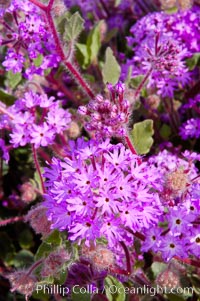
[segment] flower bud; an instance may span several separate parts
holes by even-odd
[[[54,252],[50,253],[46,259],[44,261],[43,267],[41,271],[41,275],[44,277],[51,276],[56,276],[56,275],[60,270],[66,262],[70,260],[71,256],[64,248],[57,250]]]
[[[26,217],[26,221],[28,221],[29,222],[31,226],[37,234],[41,234],[45,237],[49,235],[51,231],[50,227],[51,225],[50,221],[47,220],[46,213],[47,208],[40,206],[34,208],[29,211]]]
[[[82,248],[81,252],[84,258],[88,259],[93,264],[96,269],[96,270],[101,271],[106,270],[113,265],[114,265],[115,261],[114,255],[112,251],[107,248],[107,247],[102,245],[98,245],[90,247],[88,247],[85,245],[83,245]]]
[[[35,190],[33,186],[30,182],[26,182],[22,184],[20,188],[21,194],[21,198],[23,202],[28,203],[29,203],[35,200],[36,196]]]
[[[8,274],[8,278],[10,282],[12,287],[11,292],[17,291],[22,294],[28,297],[29,295],[30,297],[35,289],[37,281],[36,277],[30,274],[29,276],[28,271],[17,271],[13,273],[12,272],[9,276]]]
[[[165,287],[169,289],[175,288],[181,285],[180,284],[179,274],[174,271],[171,270],[167,268],[167,269],[163,271],[157,276],[156,283],[157,284],[162,287]]]
[[[146,100],[148,105],[150,108],[150,109],[154,110],[157,109],[160,103],[160,97],[154,94],[150,95],[149,95]]]
[[[167,189],[169,189],[174,196],[178,196],[185,192],[189,184],[189,179],[188,174],[184,171],[185,170],[180,168],[176,170],[175,170],[170,173],[166,175],[166,180],[165,185]]]
[[[80,129],[78,124],[74,121],[73,120],[70,124],[70,126],[68,130],[67,131],[68,135],[70,139],[76,139],[80,134]]]
[[[84,106],[80,106],[78,109],[78,113],[81,115],[86,115],[87,113],[87,108]]]

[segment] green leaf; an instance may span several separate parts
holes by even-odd
[[[171,134],[171,129],[167,124],[163,124],[160,130],[160,134],[163,138],[167,140]]]
[[[0,101],[7,105],[8,106],[10,106],[14,104],[15,98],[13,95],[8,94],[1,90],[0,91]]]
[[[62,242],[62,239],[61,234],[58,230],[54,230],[45,240],[46,243],[48,243],[52,244],[56,246],[60,246]]]
[[[144,77],[144,75],[139,75],[137,76],[132,78],[131,77],[129,81],[130,87],[135,89],[139,86],[142,81]]]
[[[35,255],[35,259],[36,261],[44,257],[48,256],[48,254],[49,254],[59,246],[61,245],[62,241],[61,233],[57,230],[54,230],[42,243],[39,247]]]
[[[33,292],[32,297],[37,300],[42,301],[48,301],[49,299],[49,294],[45,293],[45,290],[43,289],[40,290],[40,288],[39,284],[37,284],[38,290]]]
[[[154,133],[153,124],[153,120],[149,119],[148,119],[141,122],[134,124],[133,129],[130,134],[130,137],[133,144],[138,154],[147,154],[150,150],[151,147],[153,143],[153,139],[152,137]]]
[[[13,73],[11,70],[7,72],[7,76],[8,82],[10,88],[13,89],[19,84],[22,78],[22,74],[20,72],[18,73]]]
[[[167,265],[163,263],[159,262],[154,262],[151,266],[151,270],[153,274],[154,279],[156,279],[157,276],[166,269]]]
[[[90,63],[90,59],[87,46],[84,44],[80,43],[76,43],[76,47],[78,51],[77,51],[76,55],[79,62],[83,68],[87,68]]]
[[[196,66],[200,64],[200,52],[199,52],[197,53],[196,53],[190,58],[186,60],[186,64],[191,72]]]
[[[64,41],[69,42],[72,40],[75,41],[83,29],[84,28],[83,23],[84,25],[84,20],[77,11],[72,16],[65,21],[65,27],[64,38],[63,36]]]
[[[48,256],[48,253],[49,255],[52,251],[52,249],[51,244],[47,244],[46,242],[43,242],[39,247],[35,255],[35,259],[36,261],[44,257]]]
[[[34,262],[34,257],[32,253],[30,251],[26,250],[22,250],[20,251],[16,254],[16,255],[14,259],[13,264],[16,268],[23,268],[31,266]]]
[[[40,67],[43,61],[43,55],[41,54],[39,54],[37,58],[33,60],[35,67]]]
[[[105,84],[107,83],[116,84],[119,78],[121,70],[121,68],[116,59],[111,48],[109,47],[106,49],[105,62],[102,69],[103,80]]]
[[[19,243],[21,247],[21,248],[28,249],[32,247],[34,245],[33,236],[32,232],[28,229],[23,230],[21,233],[20,231],[19,238]]]
[[[126,298],[125,289],[122,283],[117,280],[117,279],[112,276],[107,276],[104,281],[105,287],[106,295],[109,301],[125,301]]]
[[[100,33],[100,29],[104,21],[100,21],[91,31],[89,34],[87,41],[87,47],[90,61],[92,62],[96,60],[97,58],[98,53],[101,46]]]

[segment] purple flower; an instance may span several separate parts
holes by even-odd
[[[44,147],[49,145],[50,144],[51,144],[55,137],[55,132],[52,130],[50,130],[48,125],[45,122],[41,125],[36,125],[34,124],[32,128],[32,132],[30,134],[31,140],[30,138],[30,143],[34,144],[36,148],[43,146]]]
[[[11,139],[10,142],[16,147],[20,146],[24,146],[29,143],[32,143],[37,148],[41,146],[45,147],[53,143],[56,136],[56,134],[62,134],[67,128],[68,130],[71,120],[71,114],[66,110],[60,108],[60,101],[54,101],[55,97],[49,97],[45,94],[40,95],[32,91],[30,91],[25,93],[23,98],[17,100],[14,105],[7,109],[9,113],[13,116],[9,123],[9,125],[12,131],[10,135]]]
[[[188,120],[180,127],[180,131],[179,133],[182,138],[182,139],[186,140],[190,138],[199,138],[200,136],[200,118],[192,118]]]
[[[23,55],[19,53],[14,52],[13,50],[9,50],[7,53],[6,57],[3,63],[2,64],[6,69],[7,71],[12,70],[13,72],[14,73],[21,72],[23,67],[24,62],[25,60]]]
[[[137,162],[138,156],[133,156],[122,144],[112,145],[107,141],[100,143],[92,140],[88,142],[78,139],[77,144],[71,143],[72,147],[71,151],[67,151],[67,156],[63,162],[59,160],[54,160],[51,167],[45,169],[45,176],[47,180],[47,192],[50,197],[46,201],[48,215],[51,219],[53,228],[58,227],[58,229],[63,230],[65,226],[69,233],[69,239],[75,241],[86,240],[88,245],[90,240],[104,236],[111,247],[119,240],[128,239],[127,243],[131,243],[126,234],[126,227],[133,231],[140,231],[157,223],[158,219],[163,210],[157,193],[152,193],[152,180],[156,178],[154,170],[150,168],[144,163],[140,167]],[[64,204],[65,212],[61,214],[53,209],[53,202],[55,202],[55,207]],[[70,215],[71,219],[71,223],[62,222],[63,214]]]
[[[186,242],[187,241],[178,237],[173,237],[175,236],[169,234],[164,236],[160,244],[159,249],[162,253],[164,260],[168,261],[175,256],[179,256],[179,257],[183,258],[187,257],[187,251],[185,247]]]

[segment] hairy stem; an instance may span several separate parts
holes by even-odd
[[[141,82],[137,88],[135,92],[135,100],[140,93],[143,87],[150,75],[152,71],[152,68],[150,68]]]
[[[36,169],[39,175],[41,186],[43,194],[44,192],[45,194],[45,188],[43,178],[41,172],[40,166],[38,161],[37,154],[35,147],[32,145],[32,149],[33,157]]]
[[[28,0],[43,10],[46,16],[46,19],[53,36],[54,42],[55,42],[56,50],[58,54],[70,73],[71,73],[74,78],[79,84],[84,92],[91,98],[94,98],[95,96],[92,90],[89,86],[88,84],[77,69],[72,63],[68,61],[65,55],[62,45],[55,26],[51,13],[52,5],[53,7],[54,0],[50,0],[48,6],[46,6],[42,4],[35,0]]]
[[[126,135],[125,138],[127,144],[132,153],[132,154],[137,155],[137,153],[129,137]],[[139,166],[142,162],[143,161],[139,158],[137,158],[137,159]]]
[[[0,221],[0,227],[3,226],[5,226],[12,223],[20,221],[24,221],[24,216],[19,216],[21,217],[12,217],[8,219]]]
[[[30,267],[32,268],[29,269],[27,274],[25,275],[29,276],[37,267],[43,263],[44,259],[40,259],[42,260],[39,260]]]

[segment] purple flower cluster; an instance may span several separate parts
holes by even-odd
[[[179,134],[183,138],[181,139],[187,140],[189,138],[199,138],[200,136],[200,118],[191,118],[181,125]]]
[[[70,113],[66,110],[62,109],[59,105],[59,101],[54,101],[54,97],[48,98],[46,94],[42,94],[40,95],[32,91],[30,91],[25,93],[23,98],[17,100],[14,105],[8,108],[8,114],[13,118],[7,123],[7,127],[13,132],[10,135],[11,139],[10,141],[14,147],[23,146],[29,143],[33,144],[37,148],[41,146],[47,146],[53,143],[56,135],[61,133],[66,130],[69,126],[71,121],[71,117]]]
[[[39,9],[27,0],[23,1],[23,7],[20,0],[14,0],[2,11],[1,16],[4,28],[0,35],[0,45],[8,45],[9,48],[6,55],[5,59],[2,64],[7,70],[11,70],[15,73],[24,71],[24,76],[30,80],[34,74],[44,75],[44,71],[49,68],[57,67],[60,60],[59,56],[55,53],[55,47],[51,40],[53,40],[50,32],[47,27]],[[10,19],[5,18],[8,14],[10,15]]]
[[[151,88],[157,89],[158,93],[164,96],[173,97],[174,90],[178,89],[180,84],[183,86],[190,82],[192,74],[189,72],[184,63],[185,59],[200,51],[200,45],[196,42],[200,39],[199,32],[200,10],[197,8],[193,8],[195,9],[182,12],[178,12],[173,14],[169,14],[162,12],[151,13],[139,20],[130,30],[133,36],[127,37],[128,46],[134,50],[134,56],[132,59],[128,59],[123,68],[122,77],[124,79],[131,65],[135,65],[132,69],[132,75],[135,76],[147,73],[147,70],[153,69],[149,77],[148,87]]]
[[[109,99],[105,98],[101,95],[97,95],[95,99],[90,101],[87,107],[81,106],[78,111],[81,114],[89,118],[85,125],[86,130],[90,131],[95,132],[95,137],[102,140],[102,137],[123,136],[126,132],[125,127],[129,120],[130,110],[130,106],[129,101],[124,99],[125,84],[119,83],[115,85],[108,84],[107,86],[109,90],[110,94]]]
[[[122,1],[118,4],[111,0],[106,1],[90,0],[86,1],[82,0],[64,0],[65,4],[66,4],[67,8],[71,8],[77,6],[80,8],[84,18],[86,21],[86,25],[87,27],[91,25],[91,21],[97,21],[103,19],[105,20],[110,30],[111,29],[116,28],[119,30],[123,30],[126,25],[128,20],[134,19],[134,12],[136,8],[135,1],[130,0]]]
[[[150,168],[147,163],[138,164],[138,156],[134,155],[121,144],[113,145],[107,140],[101,143],[91,140],[88,143],[80,139],[76,142],[71,143],[71,149],[66,155],[64,161],[53,158],[52,162],[49,167],[45,169],[46,185],[47,191],[46,200],[44,204],[47,208],[47,215],[52,224],[52,228],[68,231],[70,240],[81,243],[83,239],[88,246],[92,240],[102,237],[106,237],[109,247],[115,247],[120,241],[124,241],[127,245],[131,246],[133,241],[131,233],[148,229],[153,225],[157,224],[159,216],[163,213],[163,208],[160,202],[158,195],[155,191],[157,187],[157,177],[155,173],[155,168]]]
[[[200,250],[200,235],[199,216],[200,186],[198,182],[197,170],[192,162],[192,157],[200,159],[197,155],[191,153],[189,157],[187,153],[182,154],[190,159],[187,160],[183,159],[164,151],[149,159],[150,164],[155,164],[159,170],[161,176],[163,188],[160,194],[161,202],[167,206],[164,214],[160,218],[158,225],[152,227],[150,231],[144,230],[145,236],[146,238],[141,249],[146,252],[150,249],[157,253],[160,252],[164,260],[169,261],[173,256],[178,256],[184,258],[188,257],[188,254],[193,255],[198,257]]]

